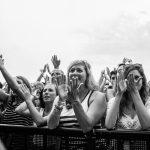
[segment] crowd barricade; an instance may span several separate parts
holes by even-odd
[[[27,127],[23,126],[13,125],[0,124],[0,136],[7,150],[17,150],[17,146],[16,147],[15,142],[18,142],[17,145],[21,144],[21,141],[23,146],[21,149],[26,150],[56,150],[91,150],[121,150],[125,149],[136,150],[150,150],[150,131],[137,131],[125,130],[127,131],[121,130],[113,130],[109,131],[105,129],[96,129],[86,134],[83,133],[81,129],[73,128],[59,128],[52,130],[51,130],[46,127]]]

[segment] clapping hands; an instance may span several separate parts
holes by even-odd
[[[129,74],[127,80],[128,78],[128,82],[127,83],[129,91],[132,92],[138,91],[138,85],[139,83],[142,78],[141,76],[133,75],[134,74]]]
[[[80,83],[79,85],[78,78],[79,77],[75,77],[71,79],[70,82],[70,86],[68,90],[68,101],[72,104],[77,101],[79,101],[79,92],[83,85],[83,83]]]
[[[127,87],[127,80],[125,80],[122,72],[119,72],[117,79],[117,93],[122,94],[126,91]]]
[[[64,75],[58,75],[60,76],[55,77],[54,82],[55,80],[56,88],[56,89],[60,98],[61,101],[64,102],[65,102],[66,98],[67,100],[68,92],[68,87],[66,83],[66,76]]]

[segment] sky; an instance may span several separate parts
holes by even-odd
[[[148,80],[150,80],[150,12],[150,0],[54,0],[12,0],[14,1],[6,0],[0,0],[0,52],[3,56],[5,61],[5,67],[12,76],[21,75],[25,76],[31,82],[35,82],[40,73],[40,71],[47,62],[50,66],[51,71],[53,68],[51,58],[55,53],[61,61],[60,68],[66,72],[67,68],[71,61],[78,59],[82,59],[86,60],[91,64],[93,73],[96,80],[99,80],[100,72],[107,67],[109,67],[111,71],[125,57],[132,59],[134,63],[141,63],[145,71]],[[4,78],[0,74],[0,81],[5,82]]]

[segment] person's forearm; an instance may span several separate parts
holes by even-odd
[[[41,81],[42,77],[43,77],[43,73],[41,73],[37,79],[37,81]]]
[[[76,101],[72,104],[75,114],[75,115],[78,121],[80,126],[84,133],[88,132],[88,131],[92,130],[93,126],[92,121],[90,121],[90,120],[84,111],[82,106],[80,102],[81,101]]]
[[[56,105],[54,105],[51,112],[48,117],[47,124],[49,129],[55,129],[59,124],[60,119],[60,115],[62,110],[57,108]]]
[[[141,125],[142,129],[145,129],[150,128],[150,110],[147,109],[143,103],[139,94],[139,92],[132,92],[131,95],[132,98],[134,103],[137,114]]]
[[[108,104],[107,108],[108,106],[107,110],[105,122],[105,125],[107,129],[113,129],[115,126],[117,120],[118,114],[119,116],[119,111],[120,103],[122,96],[122,94],[116,94],[116,96],[114,100],[113,101],[112,103],[111,101],[110,109]]]
[[[19,97],[25,100],[25,98],[23,94],[19,88],[17,81],[9,74],[5,67],[2,67],[1,70],[3,76],[10,87],[16,94],[18,94]]]
[[[28,99],[27,101],[26,99],[26,103],[32,117],[37,126],[41,126],[40,125],[45,123],[43,122],[45,122],[43,117],[41,115],[37,110],[32,101],[32,99]]]

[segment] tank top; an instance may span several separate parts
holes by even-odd
[[[64,127],[79,127],[79,124],[75,115],[73,108],[69,109],[67,109],[64,105],[64,107],[61,113],[60,117],[60,121],[59,126]],[[89,91],[85,97],[81,104],[83,109],[85,113],[88,111],[89,105],[89,100],[93,92],[94,91]]]

